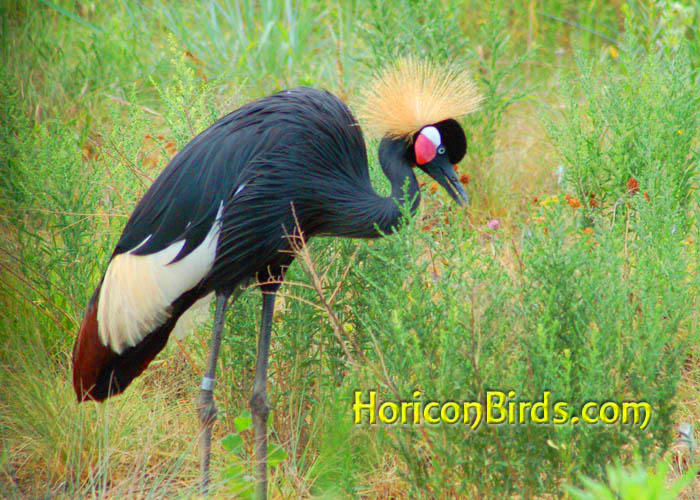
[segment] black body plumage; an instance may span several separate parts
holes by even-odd
[[[305,237],[322,234],[352,237],[377,237],[376,224],[384,231],[390,231],[397,221],[398,211],[395,200],[378,196],[370,184],[366,148],[361,130],[347,106],[327,91],[297,87],[248,104],[222,118],[195,138],[173,158],[139,203],[127,224],[113,255],[132,250],[150,236],[133,254],[140,255],[155,253],[182,239],[187,241],[175,261],[185,257],[202,242],[212,225],[221,203],[223,207],[222,225],[214,267],[201,284],[201,293],[205,294],[220,287],[230,287],[260,271],[288,263],[290,255],[279,251],[290,248],[284,233],[291,234],[295,231],[295,215]]]
[[[79,398],[89,397],[100,400],[123,391],[165,345],[178,318],[200,298],[212,292],[230,294],[236,285],[254,280],[262,282],[281,279],[293,256],[288,235],[296,234],[297,224],[305,239],[318,235],[375,238],[395,227],[401,215],[396,202],[404,197],[402,191],[387,198],[377,195],[370,183],[366,148],[361,130],[347,106],[330,92],[308,88],[298,88],[281,92],[248,104],[223,117],[188,143],[170,162],[137,205],[126,225],[111,259],[128,252],[143,256],[157,253],[178,242],[186,242],[170,264],[185,258],[204,242],[221,208],[220,229],[214,262],[209,272],[192,288],[184,292],[169,305],[169,319],[153,331],[145,332],[141,341],[117,354],[108,349],[99,362],[83,356],[101,349],[89,335],[81,335],[78,343],[91,341],[93,346],[75,350],[74,359],[84,366],[97,366],[93,378],[80,378],[88,369],[74,370],[74,382]],[[381,164],[393,183],[410,177],[411,193],[417,197],[417,184],[406,155],[406,141],[385,141],[380,146]],[[86,316],[85,329],[97,335],[94,316]],[[96,310],[98,295],[96,291],[90,306]],[[86,397],[83,387],[92,386]]]
[[[305,239],[318,235],[364,238],[375,238],[394,230],[400,218],[399,206],[407,193],[414,211],[419,204],[419,188],[413,169],[415,161],[407,138],[383,138],[378,151],[381,166],[393,188],[389,197],[379,196],[371,186],[364,138],[361,129],[348,107],[339,99],[326,91],[302,87],[284,91],[245,105],[222,118],[192,140],[173,158],[136,206],[112,255],[112,260],[124,253],[140,256],[156,254],[175,244],[182,244],[181,249],[168,265],[176,263],[200,248],[219,218],[217,243],[213,262],[207,262],[205,273],[192,288],[186,289],[167,305],[168,320],[151,330],[141,332],[141,340],[118,353],[97,337],[99,307],[99,288],[90,304],[74,354],[74,383],[79,399],[91,398],[100,400],[123,391],[165,345],[177,319],[199,299],[212,292],[229,296],[237,285],[250,282],[280,281],[294,258],[288,236],[302,234]]]

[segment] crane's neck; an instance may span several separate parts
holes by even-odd
[[[409,199],[414,198],[419,192],[419,187],[412,166],[407,157],[406,152],[406,142],[402,139],[393,139],[385,138],[381,141],[378,152],[380,164],[384,173],[391,182],[392,190],[391,197],[386,199],[393,202],[394,207],[397,203],[403,204],[405,200],[405,194],[408,194]],[[417,209],[419,199],[415,199],[411,210]],[[405,188],[408,179],[408,192],[406,193]]]
[[[396,229],[401,217],[400,208],[407,200],[411,202],[411,214],[416,211],[420,202],[419,186],[411,164],[406,153],[406,142],[402,139],[393,139],[385,137],[380,144],[378,152],[379,161],[383,171],[391,183],[392,191],[390,196],[385,198],[379,198],[376,207],[376,214],[375,223],[381,233],[373,229],[365,237],[379,237],[383,233],[389,233]]]
[[[377,194],[369,183],[369,179],[364,179],[361,186],[355,181],[335,185],[327,191],[332,194],[330,198],[323,198],[323,203],[315,208],[304,220],[304,229],[308,235],[328,235],[357,238],[375,238],[394,231],[397,227],[402,216],[400,208],[406,200],[411,200],[411,213],[416,211],[420,203],[419,186],[406,152],[405,140],[384,138],[380,144],[378,154],[382,170],[391,182],[392,190],[390,197],[383,197]],[[314,189],[314,195],[311,199],[310,206],[317,201],[321,193]],[[319,218],[317,213],[324,213],[323,217]]]

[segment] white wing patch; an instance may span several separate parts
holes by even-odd
[[[133,255],[133,252],[148,241],[149,237],[129,252],[116,256],[109,264],[100,292],[97,315],[99,336],[102,343],[118,354],[140,342],[144,336],[165,322],[171,316],[170,306],[180,295],[197,285],[211,269],[214,263],[223,209],[222,201],[213,224],[202,243],[189,254],[177,262],[170,264],[186,243],[184,239],[176,242],[158,252],[147,255]]]

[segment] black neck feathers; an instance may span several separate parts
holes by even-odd
[[[384,173],[390,181],[392,186],[392,191],[391,198],[401,204],[405,202],[405,194],[408,194],[409,199],[413,199],[412,211],[416,210],[420,200],[418,183],[412,168],[412,164],[407,154],[406,142],[402,139],[394,139],[384,138],[380,144],[378,152],[379,161]],[[406,186],[408,180],[408,190],[406,193]]]
[[[381,167],[393,187],[389,197],[379,196],[372,187],[368,179],[359,185],[355,179],[330,179],[327,188],[323,193],[315,188],[307,203],[300,206],[296,213],[304,215],[302,228],[308,235],[325,235],[358,238],[376,238],[392,232],[396,229],[401,218],[400,206],[407,200],[411,200],[411,213],[415,212],[420,202],[419,187],[407,151],[407,144],[404,140],[384,138],[380,143],[378,154]]]
[[[392,191],[390,197],[380,197],[370,186],[369,191],[361,194],[345,207],[342,213],[337,214],[339,220],[335,221],[333,234],[339,236],[366,238],[376,238],[396,230],[401,217],[399,206],[403,205],[406,199],[412,200],[411,213],[415,212],[420,202],[419,186],[407,154],[406,142],[401,139],[394,139],[384,138],[380,144],[378,152],[379,161],[383,171],[391,183]]]
[[[381,222],[377,222],[381,230],[388,233],[394,230],[401,216],[399,209],[407,200],[411,200],[411,214],[416,211],[420,202],[419,186],[407,153],[406,141],[402,139],[392,139],[385,137],[380,143],[378,154],[381,167],[391,184],[392,190],[390,197],[382,199],[384,216]]]

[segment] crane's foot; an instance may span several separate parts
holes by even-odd
[[[266,395],[264,391],[254,391],[250,401],[252,421],[253,421],[255,447],[256,469],[256,500],[267,500],[267,424],[269,413],[269,407],[266,400]]]
[[[210,478],[209,471],[211,451],[211,434],[213,425],[216,419],[217,411],[213,397],[213,391],[202,389],[200,392],[197,408],[200,422],[200,462],[201,484],[201,491],[205,497],[208,493]]]

